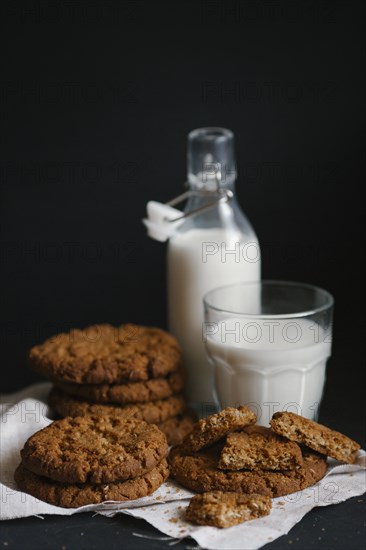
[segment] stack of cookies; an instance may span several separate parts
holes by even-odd
[[[360,447],[357,443],[346,436],[317,423],[290,412],[279,412],[273,415],[269,428],[255,425],[256,415],[247,407],[228,408],[197,422],[182,444],[174,448],[170,454],[171,475],[186,488],[204,494],[193,498],[187,512],[187,519],[196,523],[221,527],[227,527],[241,522],[268,514],[270,510],[270,498],[282,496],[304,489],[316,483],[325,475],[327,468],[327,456],[349,463],[353,463]]]
[[[105,324],[92,326],[82,330],[75,329],[69,332],[60,334],[31,349],[29,357],[31,366],[38,372],[50,379],[54,384],[49,397],[49,403],[55,412],[62,417],[69,416],[73,417],[90,414],[106,414],[117,408],[134,418],[157,424],[166,435],[170,445],[178,444],[192,428],[195,418],[187,408],[187,403],[183,394],[184,384],[184,375],[181,350],[175,338],[161,329],[128,324],[117,327]]]
[[[117,411],[109,414],[62,419],[57,421],[29,438],[21,452],[22,460],[15,473],[15,479],[20,490],[51,504],[68,508],[100,503],[109,500],[123,501],[136,499],[151,494],[167,479],[169,472],[167,461],[168,447],[165,435],[155,426],[139,420],[124,417]]]

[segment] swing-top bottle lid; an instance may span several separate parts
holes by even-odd
[[[188,134],[188,180],[190,189],[165,204],[150,200],[147,205],[147,215],[143,222],[148,231],[148,235],[154,239],[163,242],[172,237],[180,225],[184,222],[187,217],[193,216],[214,207],[218,203],[224,203],[230,201],[233,197],[233,192],[229,188],[236,178],[234,150],[234,134],[229,130],[217,127],[195,129]],[[202,191],[214,192],[207,202],[187,211],[182,212],[174,207],[178,204],[197,194],[198,189],[200,195]]]
[[[187,153],[187,167],[188,181],[191,187],[212,190],[219,187],[225,187],[231,185],[236,178],[236,170],[234,144],[234,136],[233,132],[227,129],[218,127],[207,127],[195,129],[188,134]]]

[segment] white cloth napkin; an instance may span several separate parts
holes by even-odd
[[[123,513],[144,519],[164,534],[179,540],[189,535],[201,546],[208,549],[223,550],[255,550],[285,534],[310,510],[316,506],[329,506],[366,492],[366,451],[360,451],[356,463],[352,465],[344,465],[330,460],[327,475],[314,486],[300,492],[274,499],[271,514],[266,517],[223,530],[212,527],[199,527],[191,525],[184,520],[184,511],[192,494],[171,481],[164,483],[152,496],[125,503],[111,501],[98,505],[90,505],[75,509],[66,509],[50,505],[18,490],[13,479],[14,471],[20,461],[20,451],[28,437],[52,422],[46,400],[50,383],[39,383],[13,394],[2,395],[0,399],[1,460],[0,477],[1,506],[0,519],[11,519],[49,514],[68,515],[88,511],[96,512],[108,516]]]

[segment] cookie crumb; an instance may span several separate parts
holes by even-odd
[[[178,518],[174,517],[169,520],[170,523],[174,523],[174,524],[178,523]]]

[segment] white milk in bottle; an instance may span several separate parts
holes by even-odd
[[[221,128],[203,128],[192,131],[188,137],[188,183],[190,191],[185,211],[184,221],[176,230],[169,240],[167,257],[169,326],[170,330],[177,338],[183,350],[185,367],[188,374],[187,395],[191,404],[199,414],[204,415],[211,409],[214,403],[214,379],[213,368],[207,358],[203,341],[203,325],[204,321],[203,296],[209,291],[220,286],[238,282],[256,281],[260,279],[260,252],[257,238],[248,220],[241,210],[235,198],[234,189],[236,174],[234,151],[234,138],[231,131]],[[257,300],[254,294],[250,299]]]

